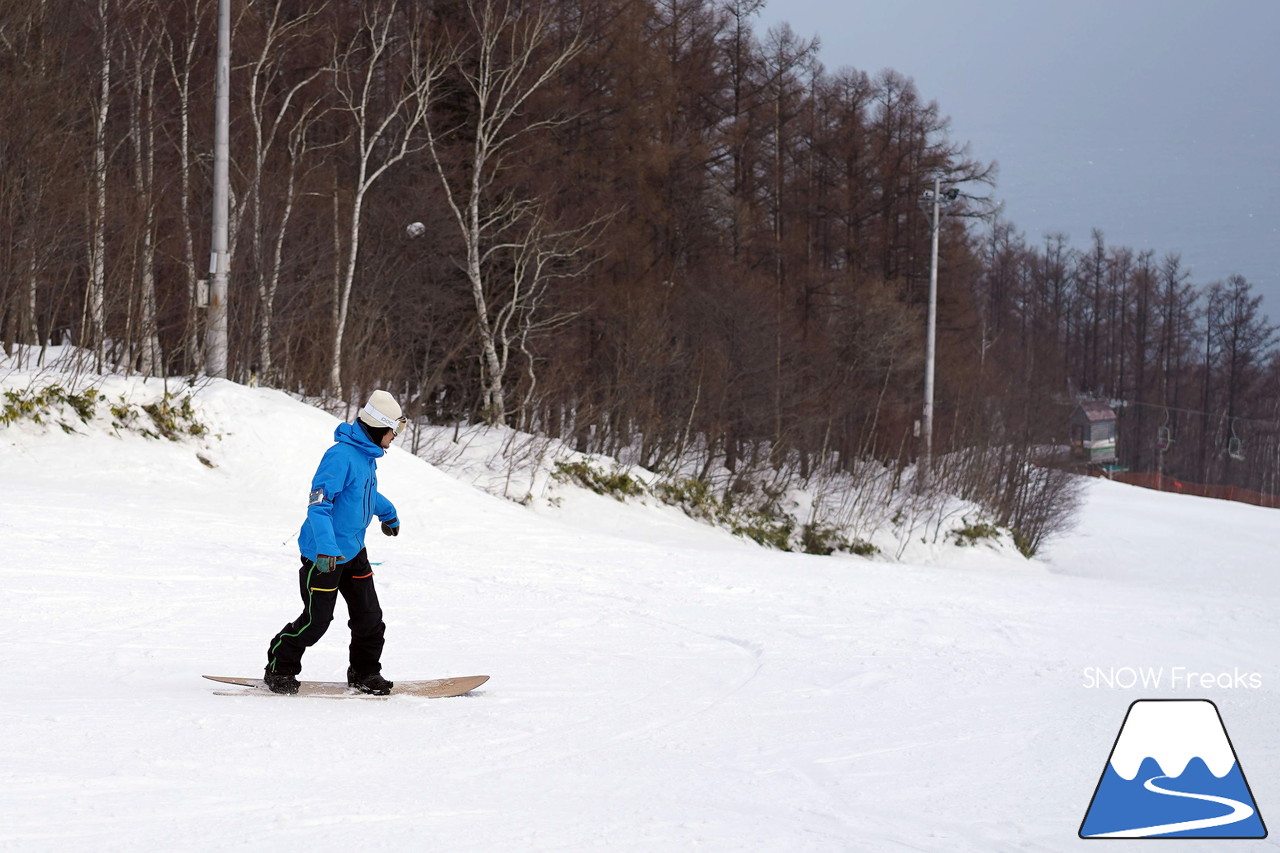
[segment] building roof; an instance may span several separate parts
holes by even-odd
[[[1114,410],[1106,402],[1099,400],[1088,400],[1080,402],[1073,419],[1082,413],[1086,421],[1093,422],[1115,420],[1117,416]]]

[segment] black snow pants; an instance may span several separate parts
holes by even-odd
[[[299,573],[300,590],[305,609],[298,618],[284,627],[272,640],[269,647],[267,670],[282,674],[297,675],[301,670],[301,659],[306,649],[320,640],[333,618],[337,597],[340,592],[347,603],[351,636],[349,664],[358,676],[381,672],[380,658],[384,644],[385,625],[374,585],[372,568],[368,560],[366,551],[362,549],[356,556],[327,573],[320,572],[312,561],[304,557]]]

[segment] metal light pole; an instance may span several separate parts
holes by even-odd
[[[228,347],[228,285],[229,262],[228,239],[229,197],[229,80],[230,58],[230,0],[219,0],[214,155],[214,196],[210,271],[212,280],[207,328],[206,353],[206,370],[210,376],[225,377],[227,373]]]
[[[932,191],[926,191],[922,200],[928,207],[931,232],[931,256],[926,339],[924,397],[922,416],[922,426],[924,445],[919,464],[922,485],[927,486],[931,471],[933,451],[934,384],[936,352],[936,330],[940,219],[942,202],[952,203],[958,195],[958,190],[954,188],[948,190],[945,196],[940,191],[940,176],[935,176]]]

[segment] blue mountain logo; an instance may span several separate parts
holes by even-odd
[[[1130,706],[1079,831],[1080,838],[1172,838],[1261,839],[1268,835],[1215,703],[1207,700],[1138,700]]]

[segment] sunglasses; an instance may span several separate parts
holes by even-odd
[[[370,405],[366,404],[363,411],[379,422],[393,431],[394,435],[399,436],[404,430],[407,424],[407,418],[403,416],[393,420],[375,409]]]

